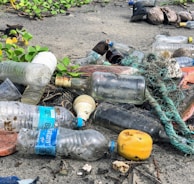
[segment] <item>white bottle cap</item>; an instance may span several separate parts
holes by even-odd
[[[53,73],[55,71],[57,64],[57,60],[55,56],[52,52],[46,51],[42,52],[40,52],[33,58],[32,63],[37,63],[46,65],[51,71]]]

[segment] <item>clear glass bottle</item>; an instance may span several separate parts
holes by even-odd
[[[122,130],[127,129],[134,129],[142,131],[147,133],[152,137],[155,142],[168,142],[169,140],[168,136],[166,134],[164,129],[159,120],[148,111],[144,110],[140,111],[137,111],[136,108],[132,108],[128,110],[120,105],[116,105],[109,103],[103,102],[98,105],[91,118],[91,122],[95,124],[99,125],[112,130],[117,133],[120,133]]]
[[[67,109],[63,107],[57,107],[41,106],[31,105],[23,103],[16,101],[0,101],[0,128],[4,129],[8,131],[14,131],[18,132],[21,128],[36,129],[44,128],[61,127],[75,128],[77,127],[75,119],[75,117],[72,112],[71,112]]]
[[[180,67],[187,67],[194,66],[194,59],[189,57],[185,57],[184,56],[180,57],[175,57],[174,59],[176,60]]]
[[[40,86],[44,86],[48,84],[50,80],[51,73],[50,69],[45,67],[46,66],[42,64],[32,63],[22,62],[6,61],[2,61],[4,62],[0,62],[0,80],[4,80],[7,78],[8,78],[14,83],[22,84],[25,85]]]
[[[78,59],[75,62],[74,60],[74,64],[77,64],[83,66],[83,65],[94,64],[103,64],[104,60],[102,56],[106,53],[109,48],[107,41],[101,41],[99,42],[98,42],[92,50],[88,53],[86,57]]]
[[[160,35],[156,35],[155,37],[155,41],[157,42],[170,43],[178,43],[176,44],[185,43],[192,43],[193,41],[192,37],[182,36],[183,35],[175,36]]]
[[[144,102],[145,98],[145,86],[146,88],[145,80],[143,76],[123,75],[117,75],[112,73],[104,72],[97,72],[99,71],[92,73],[91,77],[90,77],[86,79],[74,78],[70,78],[57,76],[55,80],[55,85],[60,86],[66,87],[70,87],[76,89],[85,90],[86,93],[90,95],[96,100],[101,100],[111,102],[129,103],[136,104],[141,104]]]
[[[19,133],[18,132],[18,137],[16,149],[22,153],[33,154],[46,155],[59,156],[63,156],[78,159],[80,160],[93,161],[97,160],[103,157],[105,153],[109,152],[109,141],[104,135],[97,131],[92,129],[82,130],[73,130],[65,128],[61,127],[57,128],[42,130],[43,129],[37,130],[21,129]]]
[[[193,29],[194,27],[194,21],[188,21],[186,22],[180,22],[179,25],[181,27],[190,28],[188,29]]]
[[[29,104],[37,105],[40,101],[42,96],[44,93],[46,86],[46,85],[42,87],[35,85],[36,86],[28,85],[22,95],[21,102]],[[51,78],[56,68],[57,64],[57,60],[54,54],[50,52],[46,51],[45,52],[41,52],[36,55],[33,59],[31,63],[34,63],[41,64],[45,65],[45,68],[49,68],[51,72],[49,77]]]

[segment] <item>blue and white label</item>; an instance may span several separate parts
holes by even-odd
[[[55,156],[56,154],[56,142],[58,129],[56,128],[53,128],[49,129],[43,129],[39,130],[39,134],[37,140],[35,148],[35,154],[46,155],[50,155]]]
[[[54,128],[55,126],[56,117],[55,115],[55,111],[54,107],[50,107],[40,106],[38,108],[39,112],[39,116],[38,129],[43,129]]]

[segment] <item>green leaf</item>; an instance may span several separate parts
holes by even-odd
[[[60,71],[67,71],[67,69],[62,63],[58,63],[60,64],[57,64],[57,69]]]
[[[36,48],[33,46],[29,46],[27,49],[28,52],[36,52]]]
[[[64,58],[63,59],[61,62],[64,64],[62,65],[68,66],[70,63],[70,59],[68,57],[66,57]]]
[[[22,48],[17,48],[19,49],[16,49],[15,48],[14,53],[18,56],[24,53],[26,51]]]

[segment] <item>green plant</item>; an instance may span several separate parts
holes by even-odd
[[[56,72],[56,76],[59,76],[68,75],[72,77],[78,77],[82,74],[81,72],[77,72],[76,68],[77,70],[79,67],[79,65],[71,65],[70,59],[68,57],[64,57],[62,60],[58,60],[58,62]]]
[[[28,16],[32,19],[33,18],[42,18],[46,16],[52,16],[61,13],[65,13],[68,8],[75,6],[80,6],[84,4],[87,4],[91,2],[91,0],[45,0],[10,0],[10,2],[13,8],[27,16]],[[4,1],[7,3],[7,1],[5,0]]]

